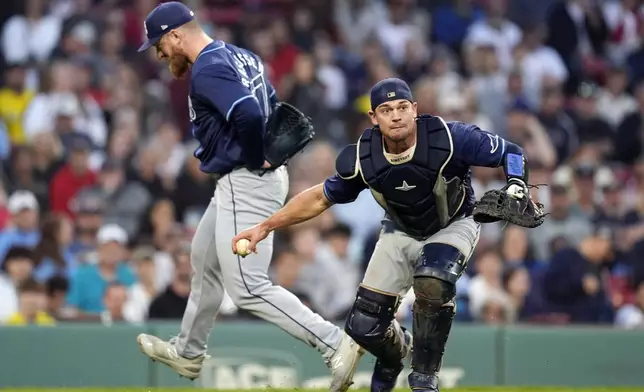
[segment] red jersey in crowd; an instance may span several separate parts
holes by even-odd
[[[49,186],[50,209],[54,212],[59,212],[74,216],[69,208],[70,201],[74,198],[79,190],[88,186],[96,185],[97,177],[93,171],[89,170],[82,175],[78,175],[73,172],[69,164],[65,164],[54,176]]]

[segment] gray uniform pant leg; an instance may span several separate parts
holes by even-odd
[[[196,357],[206,352],[208,337],[213,327],[214,321],[222,302],[224,293],[223,277],[218,258],[217,247],[214,234],[217,222],[217,206],[214,196],[197,228],[191,244],[191,252],[190,256],[193,274],[191,284],[191,291],[187,306],[182,320],[181,331],[175,344],[177,350],[180,355],[190,358]]]
[[[234,255],[231,248],[232,239],[238,232],[256,225],[273,214],[282,207],[288,191],[288,177],[285,167],[261,176],[244,169],[237,170],[219,179],[215,195],[215,228],[208,224],[209,236],[214,237],[214,248],[217,256],[209,259],[208,264],[216,260],[217,268],[205,268],[205,273],[213,273],[223,277],[223,286],[237,307],[249,311],[259,317],[276,325],[295,337],[320,351],[324,357],[329,357],[339,345],[342,338],[342,330],[330,323],[301,303],[297,297],[282,287],[273,285],[268,276],[268,269],[272,258],[273,238],[272,234],[257,246],[258,254],[252,254],[244,258]],[[218,300],[208,298],[207,302],[217,303],[217,310],[220,305],[223,292],[217,287],[212,293]],[[205,345],[201,346],[202,339],[194,339],[195,347],[201,347],[201,353],[205,352]],[[198,336],[207,336],[211,327],[202,329]],[[181,328],[187,330],[189,326],[185,321]],[[192,354],[194,350],[190,349],[183,352]],[[186,313],[184,321],[190,319]],[[204,297],[211,294],[204,292]],[[190,343],[185,348],[193,347]],[[220,281],[213,277],[212,281]],[[209,288],[216,286],[212,283]]]

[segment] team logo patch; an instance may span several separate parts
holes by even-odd
[[[387,92],[387,97],[390,98],[392,98],[396,96],[396,93],[394,92],[389,92],[388,94]]]

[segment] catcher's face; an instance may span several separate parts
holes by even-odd
[[[163,36],[159,42],[154,46],[159,60],[168,61],[170,72],[175,78],[180,79],[186,75],[191,65],[188,59],[183,53],[181,49],[182,46],[183,36],[179,31],[173,30]]]
[[[417,115],[417,103],[402,99],[393,101],[386,102],[376,107],[375,111],[370,111],[369,114],[373,125],[378,125],[383,135],[387,138],[395,142],[403,141],[410,137],[415,130],[415,122]]]

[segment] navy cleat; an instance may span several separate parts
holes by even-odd
[[[411,372],[408,378],[408,382],[410,387],[412,391],[417,392],[439,392],[438,383],[438,377],[435,375],[425,374],[417,372]]]
[[[390,392],[395,388],[397,379],[404,367],[404,362],[411,353],[413,339],[411,333],[405,330],[404,335],[403,358],[399,363],[393,366],[384,366],[380,360],[377,360],[374,369],[371,382],[371,392]]]

